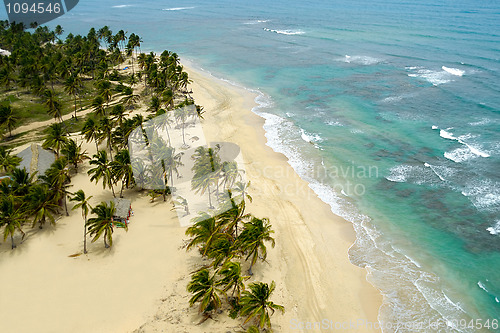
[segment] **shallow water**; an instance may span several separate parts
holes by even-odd
[[[358,240],[350,252],[351,262],[371,270],[371,280],[386,296],[381,313],[381,321],[401,324],[437,322],[459,325],[439,327],[441,331],[477,331],[460,324],[460,320],[500,318],[500,155],[500,64],[500,4],[496,1],[461,0],[457,1],[328,1],[304,2],[294,1],[184,1],[181,6],[175,1],[157,1],[146,4],[133,0],[103,1],[87,0],[51,25],[61,24],[67,31],[85,33],[92,27],[108,25],[114,30],[122,29],[139,34],[143,39],[142,51],[173,50],[217,76],[260,91],[258,112],[266,119],[265,127],[270,146],[290,157],[290,163],[334,212],[353,222]],[[398,331],[438,331],[433,328],[407,325]]]

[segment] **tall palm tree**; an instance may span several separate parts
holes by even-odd
[[[81,133],[83,135],[87,142],[94,141],[96,146],[96,150],[97,152],[99,150],[98,145],[100,136],[101,138],[101,133],[100,128],[98,122],[92,117],[88,117],[90,118],[87,118],[82,128]]]
[[[74,97],[74,110],[75,114],[74,115],[76,119],[77,117],[77,96],[80,92],[82,88],[83,87],[82,82],[78,74],[76,74],[69,76],[66,80],[64,85],[64,89],[66,92]]]
[[[89,212],[92,208],[89,202],[89,201],[93,196],[86,197],[86,196],[83,190],[78,190],[74,195],[74,196],[70,198],[70,201],[75,201],[77,202],[73,208],[71,209],[74,210],[80,208],[82,213],[82,217],[84,220],[84,236],[84,254],[88,253],[87,252],[87,220],[88,214]]]
[[[62,107],[60,102],[57,98],[55,94],[52,90],[46,89],[43,95],[44,99],[44,104],[47,108],[48,110],[48,114],[56,119],[59,119],[61,123],[62,121],[62,113],[61,111]]]
[[[114,127],[112,122],[109,117],[105,116],[100,120],[99,124],[100,134],[101,134],[100,139],[103,140],[105,139],[110,153],[110,160],[113,161],[112,139],[112,135],[113,129]]]
[[[50,125],[47,131],[44,142],[43,141],[42,147],[45,149],[49,148],[53,150],[58,158],[60,149],[65,145],[68,139],[66,138],[67,133],[64,128],[62,123],[55,123]]]
[[[105,99],[100,95],[99,95],[93,99],[91,106],[94,108],[94,114],[99,117],[101,116],[105,117],[106,115],[105,106],[104,108]]]
[[[11,195],[7,196],[3,196],[0,200],[0,227],[4,226],[4,242],[10,235],[11,241],[11,247],[13,250],[16,246],[14,242],[14,235],[16,230],[20,232],[24,238],[25,234],[22,229],[22,224],[24,220],[23,212],[22,214],[23,209],[19,207],[15,202],[15,198]]]
[[[9,105],[3,105],[1,106],[0,107],[0,126],[4,127],[5,128],[9,131],[9,137],[13,136],[12,135],[12,130],[17,124],[20,118],[18,116],[14,109]]]
[[[275,240],[270,236],[274,231],[272,230],[268,218],[259,219],[255,217],[252,217],[251,221],[244,224],[244,229],[237,239],[237,248],[247,255],[245,260],[251,259],[251,263],[248,271],[249,275],[253,275],[252,270],[253,265],[254,265],[259,257],[260,257],[264,262],[267,256],[267,249],[264,242],[271,242],[273,248],[275,245]]]
[[[202,269],[193,275],[187,287],[188,291],[194,294],[191,298],[189,302],[191,306],[200,301],[199,313],[217,310],[221,305],[221,300],[219,294],[223,293],[223,290],[218,287],[218,282],[216,278],[216,274],[210,274],[209,269]]]
[[[112,109],[110,114],[112,117],[113,121],[114,121],[121,127],[125,119],[125,109],[123,105],[121,104],[116,104]]]
[[[78,172],[78,164],[83,162],[84,160],[89,159],[89,157],[86,152],[87,151],[82,151],[81,143],[78,145],[75,140],[71,139],[67,139],[69,140],[66,142],[61,150],[62,153],[70,164],[72,164],[76,172],[77,170]]]
[[[257,321],[260,328],[267,327],[269,331],[271,328],[270,315],[274,314],[275,310],[280,310],[283,314],[285,310],[283,306],[276,304],[269,299],[276,286],[274,281],[272,281],[270,287],[267,283],[257,282],[253,283],[248,286],[249,291],[244,291],[240,300],[241,309],[240,314],[247,317],[244,323],[246,323],[253,319]]]
[[[114,176],[111,170],[110,160],[108,160],[106,151],[101,150],[96,153],[98,154],[93,155],[93,159],[90,161],[90,165],[96,166],[88,171],[88,175],[91,175],[90,181],[94,181],[95,179],[96,183],[102,179],[103,181],[103,189],[107,187],[111,188],[114,197],[116,197],[113,186],[114,182]]]
[[[66,158],[62,157],[57,159],[56,159],[49,169],[46,170],[45,175],[40,177],[44,181],[49,185],[55,194],[56,200],[61,201],[64,208],[67,216],[69,215],[67,207],[67,197],[69,184],[71,179],[69,173],[68,162]]]
[[[115,161],[110,163],[111,170],[114,176],[116,181],[121,180],[122,184],[120,192],[120,197],[123,197],[123,190],[125,187],[128,188],[134,183],[134,177],[129,151],[126,149],[119,151],[115,157]]]
[[[91,210],[91,213],[97,215],[97,217],[88,219],[88,223],[87,223],[90,236],[93,236],[92,242],[97,241],[102,235],[104,240],[105,248],[111,247],[113,242],[112,236],[114,229],[113,230],[114,225],[125,228],[125,230],[128,230],[127,224],[118,221],[114,221],[113,217],[115,213],[115,206],[113,201],[109,202],[110,203],[102,202]]]
[[[22,160],[21,158],[15,155],[11,155],[11,150],[10,150],[3,146],[0,146],[0,170],[3,170],[3,172],[9,172],[16,168],[20,163]]]
[[[209,207],[213,208],[211,197],[211,188],[218,183],[218,176],[220,169],[220,158],[218,155],[219,147],[213,148],[207,148],[200,146],[195,150],[195,154],[191,157],[196,159],[191,171],[194,171],[194,175],[191,181],[191,186],[194,191],[203,195],[206,192],[208,192],[209,203]]]
[[[39,228],[42,229],[44,224],[48,219],[51,224],[55,224],[55,219],[54,215],[58,213],[59,206],[56,204],[53,191],[49,187],[46,183],[38,183],[31,187],[27,196],[26,197],[28,203],[29,201],[29,207],[30,213],[34,215],[32,227],[36,225],[37,221],[39,224]]]

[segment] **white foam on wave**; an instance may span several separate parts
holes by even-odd
[[[455,68],[451,68],[444,66],[442,66],[442,69],[447,72],[453,75],[458,76],[463,76],[465,73],[465,71]]]
[[[382,62],[382,59],[375,58],[375,57],[359,55],[355,55],[351,56],[350,55],[346,55],[342,58],[337,59],[337,61],[339,61],[351,64],[368,65],[373,65]]]
[[[496,211],[500,205],[500,183],[489,180],[485,180],[481,181],[473,181],[469,182],[461,192],[464,196],[468,197],[476,208],[480,210]]]
[[[443,130],[445,129],[440,129],[440,136],[446,139],[453,140],[454,140],[464,145],[474,154],[478,156],[486,158],[491,156],[488,153],[484,152],[477,148],[465,142],[464,140],[474,137],[470,134],[467,134],[459,137],[455,137],[453,133],[448,131],[451,129]]]
[[[338,121],[327,121],[326,124],[330,126],[341,127],[345,126],[340,122]]]
[[[276,34],[291,35],[301,35],[305,34],[305,32],[301,30],[278,30],[266,28],[262,29],[269,32],[278,33]]]
[[[245,22],[242,24],[249,25],[255,25],[257,24],[270,22],[270,20],[256,20],[252,21]]]
[[[484,118],[478,121],[469,123],[469,125],[474,126],[481,126],[489,124],[493,121],[492,120],[488,118]]]
[[[164,11],[175,11],[186,10],[193,9],[196,7],[174,7],[170,8],[166,8],[162,9]]]
[[[477,283],[480,288],[486,292],[489,293],[489,292],[482,282],[481,281],[477,281],[479,282]]]
[[[498,221],[497,221],[495,225],[486,229],[490,234],[495,235],[500,235],[500,220]]]
[[[392,167],[389,171],[389,175],[384,178],[392,182],[405,183],[410,183],[419,185],[426,184],[439,186],[448,177],[454,173],[453,169],[445,167],[435,166],[425,163],[422,165],[415,165],[403,164]]]
[[[309,133],[302,129],[300,129],[301,133],[301,138],[306,142],[311,143],[320,142],[324,140],[319,136],[320,135],[314,133],[314,134]]]
[[[125,4],[123,5],[117,5],[111,7],[113,8],[121,8],[132,7],[135,5]]]
[[[444,153],[444,157],[448,159],[457,163],[460,163],[465,161],[474,159],[479,157],[479,156],[473,153],[469,148],[465,147],[461,148],[458,148],[452,151]]]
[[[424,79],[436,86],[450,82],[454,81],[454,77],[458,76],[460,77],[464,75],[465,71],[455,68],[449,68],[445,66],[442,66],[441,70],[433,70],[420,67],[406,67],[407,70],[413,72],[406,75],[412,77]]]
[[[432,129],[434,130],[439,129],[439,127],[435,125],[432,125]]]

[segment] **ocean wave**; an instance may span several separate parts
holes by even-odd
[[[305,34],[305,32],[301,30],[278,30],[266,28],[262,29],[269,32],[278,33],[276,34],[291,35],[301,35]]]
[[[312,134],[307,132],[301,128],[300,130],[301,132],[301,137],[305,142],[310,143],[322,142],[324,140],[317,134]]]
[[[441,85],[449,82],[454,81],[454,77],[460,77],[464,75],[465,71],[455,68],[449,68],[445,66],[442,66],[441,70],[433,70],[420,67],[406,67],[407,70],[413,72],[406,75],[412,77],[424,79],[429,82],[435,86]]]
[[[342,122],[336,121],[328,121],[325,123],[329,126],[342,127],[345,125],[341,123]]]
[[[357,55],[352,56],[348,55],[345,55],[345,57],[337,59],[337,61],[339,61],[351,64],[368,65],[374,65],[379,63],[383,61],[384,60],[380,59],[374,57]]]
[[[497,221],[495,225],[486,229],[490,234],[495,235],[500,235],[500,220],[498,221]]]
[[[174,7],[170,8],[166,8],[162,9],[164,11],[175,11],[186,10],[193,9],[196,7]]]
[[[121,8],[132,7],[135,5],[125,4],[123,5],[115,5],[111,7],[113,8]]]
[[[256,20],[252,21],[245,22],[242,24],[249,25],[253,25],[257,24],[270,22],[270,20]]]
[[[466,148],[458,148],[452,151],[444,153],[444,157],[448,159],[457,163],[460,163],[465,161],[474,159],[479,157],[479,156],[473,153],[470,149],[465,147]]]
[[[435,166],[425,163],[422,165],[415,165],[403,164],[392,167],[389,171],[389,175],[384,178],[392,182],[405,183],[410,183],[420,185],[424,184],[433,185],[438,185],[455,172],[453,169],[442,166]]]
[[[484,118],[478,121],[469,123],[469,125],[474,126],[481,126],[486,125],[491,123],[493,121],[489,118]]]
[[[476,208],[480,210],[492,211],[496,212],[500,206],[500,182],[496,182],[491,180],[483,180],[481,181],[471,181],[466,184],[464,189],[461,191],[462,195],[468,197]]]
[[[442,66],[442,69],[447,72],[453,75],[458,76],[463,76],[465,73],[465,71],[455,68],[451,68],[444,66]]]
[[[453,140],[458,142],[464,145],[475,155],[485,158],[490,157],[488,153],[481,150],[470,144],[465,142],[464,140],[469,139],[474,136],[470,133],[459,137],[455,137],[453,133],[448,131],[451,129],[443,130],[445,129],[440,129],[440,136],[446,139]]]

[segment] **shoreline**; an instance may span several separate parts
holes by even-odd
[[[301,322],[315,322],[327,319],[336,322],[363,320],[373,323],[378,323],[378,312],[382,304],[382,296],[376,288],[367,281],[368,271],[351,263],[348,257],[348,251],[355,241],[355,232],[351,223],[332,213],[331,207],[320,199],[305,180],[301,179],[288,163],[288,159],[282,154],[274,151],[268,146],[263,125],[266,120],[255,113],[257,93],[197,69],[190,63],[185,68],[193,82],[191,86],[196,103],[204,106],[207,117],[202,122],[206,137],[215,141],[225,140],[238,144],[242,150],[247,179],[251,181],[250,193],[254,198],[253,203],[249,203],[249,209],[258,216],[269,217],[276,232],[277,247],[269,252],[270,269],[266,269],[261,277],[257,275],[256,280],[275,279],[280,290],[279,281],[286,283],[285,291],[291,296],[283,299],[288,312],[281,319],[279,315],[272,317],[284,330],[291,319],[296,319]],[[228,101],[233,101],[236,110],[230,109]],[[277,267],[280,275],[274,275]],[[301,305],[307,299],[305,307]],[[273,263],[279,266],[273,268]]]

